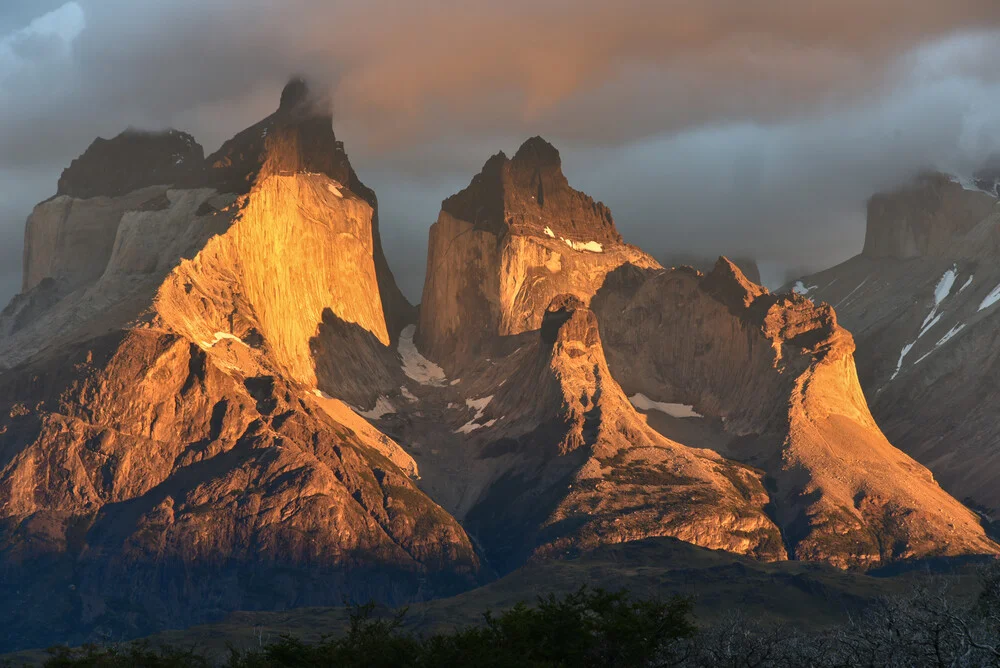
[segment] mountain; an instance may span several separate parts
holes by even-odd
[[[762,471],[772,506],[770,511],[781,530],[790,558],[829,562],[842,567],[870,567],[905,558],[996,551],[984,534],[975,515],[940,489],[926,469],[890,445],[872,418],[859,384],[853,358],[854,342],[828,305],[817,306],[795,294],[776,295],[749,281],[733,263],[721,258],[708,276],[690,269],[659,271],[624,267],[612,274],[593,302],[613,375],[627,392],[643,399],[645,408],[691,406],[700,417],[688,419],[656,414],[654,423],[665,436],[709,449]]]
[[[4,647],[89,638],[104,631],[129,634],[212,619],[227,610],[338,603],[344,598],[407,601],[464,589],[476,582],[479,560],[463,527],[416,487],[413,458],[334,398],[367,396],[403,375],[390,343],[402,317],[391,272],[381,271],[373,195],[361,186],[332,130],[330,117],[312,108],[301,82],[290,83],[277,113],[222,147],[241,159],[198,161],[202,150],[180,132],[152,135],[130,132],[108,142],[99,140],[63,174],[58,196],[38,206],[27,223],[24,292],[3,312],[0,363],[0,553]],[[378,367],[381,375],[358,371]]]
[[[859,376],[875,417],[893,443],[930,468],[946,490],[992,517],[1000,510],[1000,491],[995,483],[1000,471],[1000,442],[997,438],[998,420],[993,409],[1000,396],[995,379],[1000,368],[998,302],[1000,298],[1000,214],[995,193],[984,190],[985,181],[963,182],[942,173],[924,174],[895,191],[875,195],[869,202],[864,252],[842,264],[797,281],[792,289],[814,301],[831,303],[858,342]]]
[[[586,304],[602,283],[607,273],[627,261],[641,266],[659,266],[655,260],[637,248],[623,243],[606,206],[571,188],[562,172],[559,151],[539,137],[527,140],[510,160],[502,152],[489,159],[467,188],[443,202],[441,212],[430,233],[427,270],[417,340],[423,350],[451,370],[488,354],[497,338],[539,329],[543,313],[553,298],[563,294],[574,294]]]
[[[642,252],[621,242],[609,212],[566,184],[555,149],[536,137],[520,148],[513,160],[494,155],[465,191],[445,200],[430,238],[428,277],[416,341],[438,366],[436,378],[372,408],[377,426],[408,446],[421,469],[423,487],[477,537],[488,562],[502,573],[528,560],[649,536],[676,536],[692,543],[775,560],[797,558],[863,568],[914,556],[995,552],[974,514],[939,489],[928,471],[890,445],[873,421],[857,380],[853,340],[829,307],[819,308],[800,297],[780,297],[751,282],[730,262],[722,259],[707,277],[690,268],[666,271]]]
[[[830,308],[796,295],[772,295],[723,258],[705,275],[690,267],[666,271],[648,254],[624,242],[607,207],[568,185],[557,149],[535,136],[510,157],[495,154],[464,190],[446,199],[429,236],[427,279],[419,312],[402,297],[382,252],[375,194],[360,181],[335,134],[327,104],[293,79],[273,114],[238,134],[208,158],[189,134],[129,132],[95,143],[62,174],[56,196],[38,205],[27,222],[23,290],[0,315],[0,589],[3,649],[135,635],[214,620],[234,610],[266,610],[370,600],[399,604],[447,596],[503,575],[648,539],[675,539],[769,563],[803,559],[858,571],[910,558],[998,553],[972,513],[940,489],[926,469],[891,446],[870,415],[854,364],[854,341]],[[914,218],[910,233],[883,235],[906,252],[942,243],[932,221]]]

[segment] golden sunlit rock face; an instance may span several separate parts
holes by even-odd
[[[201,252],[172,271],[157,295],[154,308],[163,325],[209,347],[217,343],[217,333],[243,340],[254,330],[266,341],[273,359],[287,376],[309,387],[317,387],[314,355],[309,342],[318,332],[325,310],[347,323],[354,323],[388,347],[389,338],[375,271],[372,234],[372,207],[326,175],[299,173],[289,176],[266,176],[253,187],[228,231],[209,240]]]
[[[537,136],[524,144],[512,160],[500,154],[491,158],[467,189],[445,201],[438,221],[431,227],[427,271],[419,331],[420,341],[433,357],[448,365],[460,364],[471,356],[488,354],[494,338],[538,329],[546,307],[555,296],[572,293],[586,303],[602,284],[606,273],[627,262],[646,267],[660,266],[641,250],[623,243],[606,206],[571,188],[563,175],[558,151]]]
[[[939,488],[927,470],[888,443],[869,412],[853,361],[854,343],[830,307],[793,295],[772,295],[723,258],[707,276],[688,268],[665,270],[647,254],[623,242],[606,207],[568,185],[556,149],[538,137],[527,140],[512,159],[494,155],[465,190],[445,200],[430,233],[427,276],[419,315],[400,293],[382,251],[375,194],[356,175],[327,115],[298,80],[288,84],[276,113],[238,134],[209,157],[184,133],[135,134],[96,143],[62,175],[57,197],[39,205],[27,223],[24,290],[0,315],[0,557],[2,625],[28,644],[46,645],[71,630],[86,639],[109,627],[129,636],[210,619],[232,610],[339,604],[345,599],[401,603],[454,593],[534,561],[572,557],[601,546],[663,536],[769,561],[805,559],[862,569],[912,557],[997,553],[973,514]],[[46,611],[28,604],[43,597],[53,603]]]
[[[222,610],[336,603],[346,597],[400,602],[467,589],[479,579],[479,558],[461,525],[416,487],[417,463],[341,401],[399,385],[402,371],[382,359],[396,360],[379,286],[393,279],[378,267],[379,246],[372,194],[358,182],[326,119],[301,108],[283,107],[252,134],[269,136],[253,154],[243,132],[228,148],[242,156],[250,187],[229,189],[233,173],[217,174],[216,161],[192,166],[183,176],[205,187],[148,186],[119,195],[111,183],[76,183],[80,169],[68,169],[60,188],[103,192],[85,200],[66,193],[38,208],[29,223],[25,292],[3,315],[0,447],[4,464],[0,477],[0,551],[17,590],[3,591],[9,601],[30,600],[54,588],[87,598],[83,609],[68,599],[58,617],[77,630],[108,624],[132,634],[205,620]],[[46,644],[46,625],[28,615],[3,620]],[[287,576],[280,588],[253,586]],[[369,377],[347,370],[385,367]],[[408,312],[389,299],[397,319]]]

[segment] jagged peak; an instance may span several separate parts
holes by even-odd
[[[748,307],[759,297],[768,294],[768,289],[749,281],[737,265],[724,256],[720,256],[711,272],[705,276],[701,284],[702,288],[722,303],[733,309],[744,309]]]
[[[188,185],[202,167],[205,152],[190,134],[174,129],[155,131],[130,127],[111,139],[97,137],[83,154],[73,161],[63,172],[59,180],[57,194],[83,199],[101,196],[116,196],[154,185]]]
[[[509,232],[537,236],[559,237],[573,243],[611,245],[621,243],[622,239],[616,229],[609,209],[586,194],[571,188],[561,169],[561,160],[558,149],[537,135],[525,141],[511,160],[501,151],[491,157],[465,189],[444,200],[441,210],[453,217],[473,224],[476,228],[490,231],[499,237]]]
[[[285,86],[282,91],[280,99],[279,110],[291,110],[301,105],[310,99],[310,87],[308,83],[304,78],[296,76],[291,79]]]
[[[561,158],[559,152],[555,147],[540,136],[535,136],[526,140],[520,147],[511,162],[522,164],[527,164],[536,167],[550,167],[561,168]]]

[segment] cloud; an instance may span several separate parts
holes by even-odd
[[[1000,7],[994,0],[842,0],[838,1],[622,0],[613,3],[594,0],[427,0],[418,3],[399,0],[80,0],[63,4],[35,22],[22,1],[10,5],[21,19],[0,42],[0,239],[4,246],[20,244],[24,217],[33,203],[52,193],[59,171],[97,135],[110,136],[127,126],[187,128],[211,150],[224,139],[273,110],[279,89],[290,72],[302,72],[332,90],[337,129],[363,178],[380,193],[386,249],[407,286],[419,286],[423,259],[411,249],[423,245],[441,199],[463,185],[496,149],[514,150],[523,137],[541,133],[562,149],[570,181],[610,204],[626,237],[652,251],[749,252],[775,265],[827,265],[861,249],[863,199],[924,166],[966,169],[998,146]]]

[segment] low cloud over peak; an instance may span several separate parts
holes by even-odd
[[[474,1],[306,0],[266,3],[227,0],[79,0],[68,4],[9,2],[0,11],[0,204],[4,299],[16,281],[23,221],[35,201],[52,194],[59,171],[98,135],[112,136],[128,125],[188,129],[211,151],[228,136],[272,111],[289,73],[302,73],[331,90],[337,127],[364,179],[379,192],[388,255],[407,284],[418,285],[423,263],[411,260],[413,244],[422,244],[441,200],[456,190],[498,149],[513,150],[527,136],[542,134],[561,150],[570,182],[611,205],[624,236],[652,251],[740,252],[777,265],[827,265],[861,249],[864,198],[926,166],[967,171],[1000,145],[1000,45],[1000,8],[994,0],[902,0],[833,2],[696,0],[598,2],[594,0]]]

